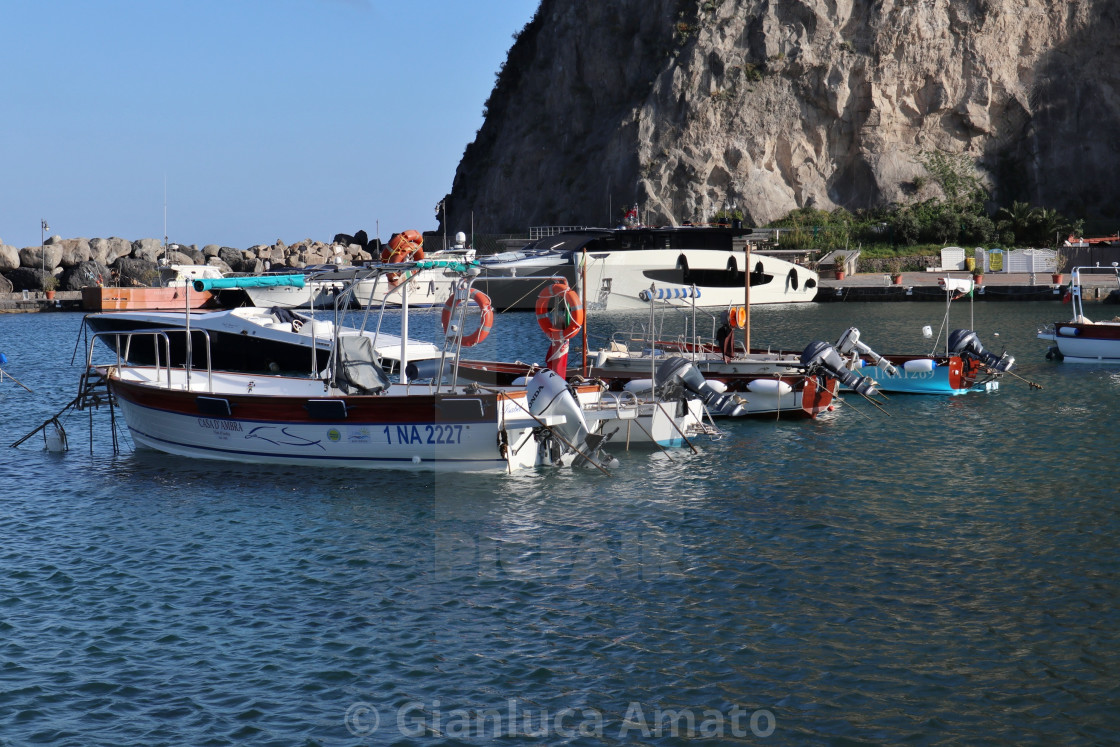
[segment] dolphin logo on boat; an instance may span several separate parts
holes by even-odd
[[[316,446],[325,450],[319,440],[314,441],[289,433],[286,427],[279,428],[275,426],[258,426],[245,435],[245,439],[259,438],[275,445],[292,446]],[[269,431],[279,430],[279,434],[283,434],[283,438]]]

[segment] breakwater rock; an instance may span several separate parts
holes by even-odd
[[[6,280],[1,285],[15,291],[55,288],[73,290],[98,284],[151,285],[157,281],[159,264],[202,264],[214,266],[223,272],[258,273],[277,267],[303,268],[307,266],[334,263],[349,265],[371,260],[380,253],[380,240],[368,240],[363,230],[356,235],[339,234],[330,242],[307,239],[291,244],[279,240],[269,245],[256,245],[243,250],[225,246],[207,245],[199,249],[197,245],[165,244],[158,239],[144,238],[132,241],[117,237],[92,239],[51,237],[40,246],[17,248],[0,242],[0,276]]]

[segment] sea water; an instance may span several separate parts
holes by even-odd
[[[511,475],[441,475],[254,466],[184,459],[124,447],[114,456],[106,410],[67,415],[68,453],[45,452],[41,435],[14,449],[6,448],[74,398],[84,355],[80,313],[0,316],[0,351],[32,395],[5,378],[0,388],[0,745],[650,744],[1114,743],[1120,740],[1120,578],[1115,419],[1120,409],[1120,369],[1047,362],[1036,327],[1069,315],[1058,303],[975,304],[955,304],[948,328],[974,326],[989,349],[1014,353],[1020,378],[1006,377],[997,392],[959,396],[892,396],[878,408],[858,399],[816,420],[721,422],[724,438],[669,452],[615,450],[621,465],[608,477],[591,470],[540,470]],[[752,310],[752,344],[796,348],[856,325],[879,352],[930,353],[922,326],[940,330],[944,305],[933,303],[813,305]],[[530,313],[501,314],[476,357],[542,361],[547,344]],[[646,314],[592,318],[591,346],[643,330]],[[411,319],[412,335],[436,338],[439,317],[429,312]],[[688,313],[657,320],[661,336],[682,333]],[[701,332],[710,333],[711,317],[699,313]]]

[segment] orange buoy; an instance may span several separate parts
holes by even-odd
[[[485,340],[491,329],[494,318],[493,308],[490,298],[480,290],[472,289],[470,297],[465,303],[472,299],[479,307],[481,312],[480,325],[474,332],[461,338],[461,347],[471,347]],[[459,304],[453,292],[445,304],[441,316],[442,325],[446,335],[450,326],[453,315]]]
[[[562,340],[571,338],[580,330],[585,320],[585,313],[579,295],[564,281],[543,289],[536,302],[536,311],[538,323],[550,340]],[[563,308],[566,312],[567,322],[562,328],[553,321],[551,303],[556,298],[561,299],[564,306],[557,309]]]

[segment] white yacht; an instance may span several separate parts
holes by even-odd
[[[658,228],[581,229],[541,238],[520,250],[479,258],[483,273],[475,285],[490,297],[496,309],[533,309],[541,287],[559,274],[577,289],[586,281],[585,309],[597,311],[646,309],[648,302],[641,298],[656,283],[659,300],[673,305],[691,306],[694,298],[697,307],[721,308],[744,303],[748,261],[751,305],[813,301],[818,289],[818,274],[811,269],[762,253],[747,250],[748,229],[686,226]]]
[[[402,304],[402,285],[407,284],[409,297],[408,302],[411,307],[426,307],[442,305],[447,301],[455,284],[461,276],[461,268],[457,265],[468,265],[476,259],[476,249],[467,247],[465,232],[458,232],[455,237],[455,243],[447,249],[419,255],[429,260],[445,260],[454,264],[425,269],[421,268],[358,281],[353,291],[354,302],[361,308],[379,307],[384,303],[394,307]]]

